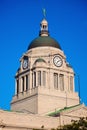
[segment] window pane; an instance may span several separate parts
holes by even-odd
[[[22,92],[24,92],[24,77],[22,77]]]
[[[28,89],[28,75],[26,75],[26,92]]]
[[[64,75],[62,74],[59,75],[59,80],[60,90],[63,91],[64,91]]]
[[[54,88],[57,89],[58,89],[58,74],[56,73],[54,73]]]
[[[19,92],[19,80],[17,80],[17,96]]]

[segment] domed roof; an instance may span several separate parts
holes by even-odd
[[[60,49],[61,49],[60,45],[59,44],[55,39],[50,37],[51,36],[40,36],[38,37],[32,41],[28,47],[28,50],[33,48],[40,47],[46,47],[44,46],[54,47]]]
[[[33,48],[40,47],[44,47],[48,46],[49,47],[53,47],[57,48],[61,50],[61,48],[58,42],[53,38],[49,36],[48,25],[48,23],[46,19],[44,18],[40,24],[40,28],[39,37],[38,37],[32,41],[28,47],[28,50]]]

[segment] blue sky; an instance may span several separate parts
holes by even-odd
[[[28,46],[32,40],[38,36],[40,28],[39,25],[43,17],[42,11],[42,7],[46,9],[46,18],[49,24],[49,27],[50,35],[56,39],[60,44],[67,58],[67,61],[71,64],[74,69],[75,73],[80,76],[80,86],[81,102],[83,103],[84,102],[87,106],[87,0],[0,0],[0,108],[3,109],[10,109],[10,104],[12,97],[14,94],[15,83],[15,79],[14,77],[16,72],[19,67],[20,63],[19,60],[23,53],[26,52]],[[78,91],[78,79],[76,75],[76,91]]]

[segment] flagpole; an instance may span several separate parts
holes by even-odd
[[[80,98],[80,76],[78,74],[78,83],[79,95],[79,105],[81,103]]]

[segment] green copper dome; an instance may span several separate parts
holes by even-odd
[[[50,37],[51,36],[40,36],[38,37],[32,41],[28,47],[28,50],[33,48],[40,47],[44,47],[49,46],[47,47],[52,47],[56,48],[61,49],[60,45],[59,44],[55,39]]]
[[[45,60],[41,58],[40,58],[36,60],[35,63],[40,62],[44,62],[45,64]]]
[[[48,23],[46,19],[45,18],[41,21],[40,26],[40,28],[39,37],[38,37],[32,41],[28,47],[28,50],[33,48],[40,47],[52,47],[56,48],[61,49],[60,45],[59,44],[55,39],[50,37],[49,34],[48,27]]]

